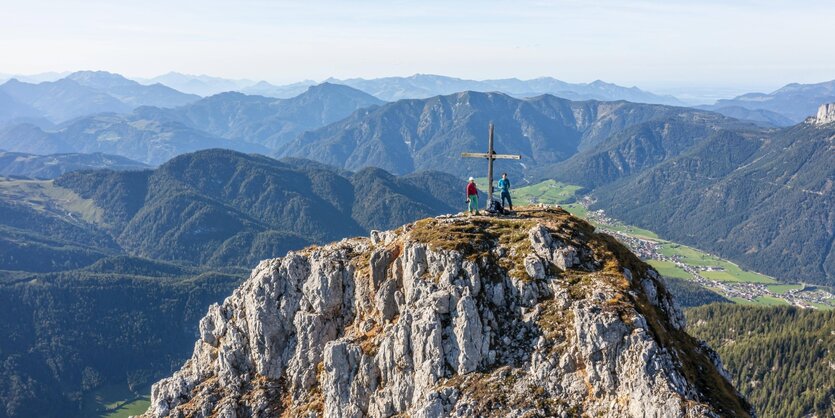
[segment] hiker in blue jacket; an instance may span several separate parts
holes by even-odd
[[[501,191],[501,195],[502,205],[509,208],[509,210],[513,210],[513,206],[509,190],[510,188],[510,182],[507,177],[507,173],[502,173],[502,178],[498,182],[498,187]],[[505,205],[505,200],[507,202]]]

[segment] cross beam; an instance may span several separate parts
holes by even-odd
[[[512,159],[517,160],[521,159],[521,155],[499,154],[493,154],[492,159]],[[470,153],[464,152],[466,153],[461,153],[461,157],[480,158],[488,158],[490,154],[486,153]]]
[[[496,154],[493,147],[494,139],[494,125],[490,122],[489,127],[488,149],[487,153],[471,153],[467,152],[461,153],[461,156],[465,158],[484,158],[488,160],[488,173],[487,177],[488,183],[487,191],[488,195],[487,204],[488,209],[491,202],[492,202],[493,190],[493,161],[497,159],[507,159],[520,160],[522,155],[510,154]]]

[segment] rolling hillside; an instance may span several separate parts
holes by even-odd
[[[806,118],[814,115],[818,107],[824,103],[835,102],[835,80],[811,84],[803,84],[795,83],[789,84],[771,93],[749,93],[730,99],[719,100],[713,105],[700,107],[709,110],[715,110],[721,112],[725,109],[732,108],[742,108],[754,111],[762,111],[766,114],[776,114],[791,121],[785,125],[802,122]]]
[[[2,317],[17,319],[0,323],[0,360],[5,378],[0,384],[0,416],[73,415],[99,387],[141,390],[182,362],[191,348],[198,314],[227,295],[244,276],[244,270],[264,259],[320,242],[367,234],[370,230],[387,228],[420,218],[455,211],[463,181],[443,173],[417,173],[399,178],[376,168],[351,173],[306,160],[279,160],[225,150],[208,150],[177,157],[154,170],[132,171],[97,170],[68,173],[53,181],[0,179],[0,277]]]
[[[41,179],[51,179],[72,171],[99,169],[124,170],[138,170],[150,168],[147,165],[119,156],[98,153],[88,154],[73,153],[69,154],[60,154],[40,155],[0,151],[0,176],[14,176]]]
[[[172,109],[144,106],[125,114],[101,114],[82,117],[62,125],[55,129],[44,129],[29,123],[0,127],[0,149],[17,152],[38,154],[49,153],[104,153],[117,155],[153,165],[158,165],[178,155],[203,149],[222,148],[266,154],[280,148],[306,130],[318,128],[348,116],[357,109],[382,104],[378,99],[346,86],[324,84],[311,87],[304,93],[294,98],[282,100],[236,93],[226,93],[210,97],[185,106]]]

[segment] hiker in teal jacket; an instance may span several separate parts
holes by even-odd
[[[509,210],[513,210],[513,206],[511,198],[509,191],[510,187],[510,182],[507,177],[507,173],[502,173],[502,178],[498,182],[498,187],[501,191],[501,195],[502,205],[509,208]],[[507,203],[504,202],[507,201]]]

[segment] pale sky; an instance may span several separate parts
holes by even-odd
[[[477,79],[550,76],[574,83],[597,80],[663,91],[683,86],[771,90],[790,82],[817,82],[835,79],[835,51],[832,28],[835,24],[835,1],[607,1],[489,1],[382,1],[362,0],[340,1],[240,1],[2,0],[0,23],[0,73],[19,74],[88,69],[113,71],[132,77],[150,77],[171,71],[284,83],[307,79],[373,77],[430,73]]]

